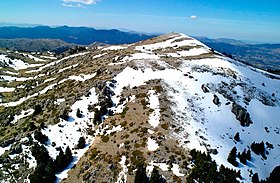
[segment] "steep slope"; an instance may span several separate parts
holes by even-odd
[[[280,77],[245,65],[215,52],[200,42],[182,34],[168,34],[130,45],[107,46],[89,49],[83,52],[58,58],[45,60],[44,64],[33,68],[23,67],[18,70],[11,64],[1,68],[1,88],[2,92],[1,115],[1,145],[0,149],[1,179],[7,181],[23,181],[29,179],[33,182],[49,177],[48,181],[53,181],[56,173],[56,181],[69,182],[133,182],[141,170],[149,176],[154,177],[153,167],[158,167],[159,173],[169,182],[191,182],[199,178],[206,182],[202,174],[197,173],[198,157],[192,148],[210,155],[202,155],[212,167],[201,169],[214,181],[225,179],[227,183],[233,175],[234,181],[251,182],[253,174],[258,173],[259,179],[266,179],[280,160],[280,145],[278,141],[279,131],[279,107]],[[217,166],[211,159],[217,163],[220,174],[209,174]],[[236,178],[237,171],[240,171],[241,177]],[[232,172],[223,178],[225,171]],[[45,54],[46,59],[54,56]],[[236,170],[235,173],[223,167]],[[236,152],[230,153],[235,146]],[[72,155],[70,159],[68,146]],[[65,166],[62,159],[68,162]],[[15,72],[12,77],[10,72]],[[7,60],[8,56],[2,56]]]

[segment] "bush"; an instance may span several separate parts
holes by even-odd
[[[29,131],[33,131],[33,130],[37,129],[37,128],[34,123],[35,122],[30,122],[29,127],[28,126]]]
[[[102,121],[102,114],[100,110],[96,109],[95,109],[94,113],[94,117],[93,122],[95,125],[100,124]]]
[[[109,137],[107,136],[103,136],[105,135],[101,136],[102,142],[106,142],[105,143],[109,141]]]

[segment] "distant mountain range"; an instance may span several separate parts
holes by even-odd
[[[208,46],[222,53],[224,52],[231,55],[236,59],[243,61],[256,67],[266,69],[279,70],[280,68],[280,44],[249,44],[242,41],[231,39],[219,38],[221,39],[212,39],[204,37],[195,37],[199,40]]]
[[[68,43],[71,43],[83,45],[88,45],[97,42],[105,43],[110,44],[126,44],[136,42],[154,37],[153,35],[148,35],[132,32],[128,32],[120,31],[115,29],[107,30],[98,30],[93,28],[85,27],[70,27],[66,26],[54,27],[45,26],[27,27],[5,26],[0,27],[0,38],[5,39],[25,38],[30,39],[59,39]]]
[[[0,24],[0,48],[6,48],[14,50],[37,51],[42,51],[47,50],[59,53],[64,51],[76,45],[90,45],[94,43],[117,44],[126,44],[133,43],[151,38],[156,36],[156,34],[139,33],[134,31],[110,29],[112,30],[102,29],[98,29],[87,27],[70,27],[66,26],[54,27],[36,25],[32,26]],[[195,37],[199,40],[210,47],[222,53],[227,53],[227,55],[231,55],[236,59],[247,63],[262,69],[280,70],[280,44],[250,44],[246,42],[233,39],[224,38],[212,39],[205,37]]]
[[[12,50],[20,50],[32,52],[37,51],[50,51],[54,52],[59,53],[63,52],[77,45],[73,44],[70,44],[58,39],[28,39],[24,38],[18,39],[19,38],[15,39],[0,39],[0,48],[6,48]]]

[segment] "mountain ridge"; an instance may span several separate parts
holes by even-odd
[[[152,171],[155,166],[168,182],[193,181],[203,177],[203,172],[211,171],[210,178],[220,180],[225,170],[233,172],[224,177],[233,177],[234,182],[252,181],[253,175],[265,180],[277,165],[279,146],[277,139],[279,132],[277,117],[280,106],[279,76],[248,66],[215,51],[198,41],[183,34],[168,34],[127,45],[102,46],[63,56],[57,58],[50,53],[17,57],[26,60],[21,62],[6,55],[1,62],[6,64],[1,70],[2,84],[1,121],[1,133],[6,135],[1,137],[1,171],[6,172],[5,157],[22,169],[22,165],[17,162],[19,146],[27,158],[23,158],[30,168],[20,174],[18,180],[24,180],[28,174],[34,180],[39,174],[38,157],[32,152],[37,143],[45,148],[50,160],[56,162],[59,156],[65,152],[68,145],[75,159],[61,172],[55,172],[58,180],[64,182],[98,181],[117,182],[132,182],[142,169],[149,179],[153,175]],[[207,159],[205,166],[209,164],[209,158],[216,161],[210,163],[214,167],[203,169],[196,169],[199,156]],[[247,154],[250,149],[250,159],[242,159],[243,151]],[[193,149],[203,151],[205,155],[197,155]],[[14,180],[13,177],[6,177],[0,174],[1,178],[7,180]],[[264,149],[259,152],[255,146],[261,145]],[[54,58],[39,61],[33,58]],[[52,166],[44,163],[43,168]],[[235,154],[230,152],[236,147]],[[13,87],[17,94],[13,95]],[[22,132],[16,134],[14,130]]]
[[[120,31],[116,29],[106,30],[100,30],[92,28],[86,27],[72,27],[64,26],[54,27],[44,26],[28,27],[24,27],[6,26],[4,27],[0,27],[0,38],[5,39],[23,38],[36,39],[41,39],[45,38],[50,39],[60,39],[68,43],[71,43],[83,45],[88,45],[94,42],[98,42],[110,44],[120,44],[131,43],[150,38],[155,36],[140,34],[125,32]]]

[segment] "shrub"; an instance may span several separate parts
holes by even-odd
[[[104,136],[104,134],[101,138],[104,143],[105,141],[105,143],[109,141],[109,137],[108,136]]]

